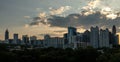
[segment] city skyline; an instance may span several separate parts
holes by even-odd
[[[35,1],[29,0],[25,0],[27,1],[22,0],[18,1],[14,0],[9,1],[5,0],[2,0],[0,3],[0,8],[1,6],[0,13],[1,13],[0,16],[0,39],[3,40],[4,40],[4,33],[6,29],[8,29],[10,33],[10,38],[13,38],[13,34],[16,33],[18,33],[20,38],[22,35],[37,36],[37,38],[43,38],[44,34],[49,34],[52,36],[61,36],[65,33],[67,32],[67,27],[70,26],[76,27],[78,30],[78,32],[83,32],[88,29],[92,26],[98,26],[101,28],[108,28],[111,30],[113,25],[116,25],[117,27],[117,32],[119,35],[120,31],[120,13],[119,0],[64,0],[60,1],[52,0],[33,0]],[[48,4],[49,3],[51,4]]]
[[[13,35],[13,39],[10,39],[9,36],[9,31],[10,30],[6,29],[4,37],[6,38],[2,41],[5,41],[0,43],[4,43],[8,44],[23,45],[38,45],[36,46],[40,45],[39,46],[41,45],[41,47],[51,47],[60,48],[58,47],[63,48],[74,48],[72,49],[80,47],[86,48],[88,46],[92,46],[94,48],[98,48],[107,47],[111,48],[115,45],[119,45],[119,40],[118,36],[120,36],[116,34],[116,26],[114,25],[113,24],[112,31],[108,31],[110,30],[107,28],[100,28],[97,26],[93,27],[92,25],[90,29],[91,30],[87,30],[81,33],[77,31],[77,28],[73,27],[71,27],[71,26],[67,28],[67,33],[65,33],[64,32],[63,37],[52,37],[51,35],[47,34],[44,35],[44,39],[39,39],[35,36],[22,35],[22,38],[21,39],[17,38],[20,37],[17,35],[19,35],[18,33],[14,33]]]

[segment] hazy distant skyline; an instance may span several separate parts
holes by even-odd
[[[22,34],[27,34],[30,36],[34,35],[38,37],[39,38],[41,38],[42,34],[50,34],[53,36],[60,36],[67,31],[66,27],[69,26],[74,26],[80,29],[77,30],[81,32],[82,32],[86,29],[87,29],[91,26],[99,26],[102,28],[106,27],[111,28],[112,28],[112,25],[116,25],[118,27],[117,29],[119,33],[120,29],[119,31],[120,23],[119,25],[120,21],[120,3],[119,5],[120,0],[0,0],[0,39],[4,39],[4,33],[7,27],[10,33],[10,38],[12,38],[13,33],[17,33],[20,34],[20,38]],[[68,15],[71,14],[73,15]]]

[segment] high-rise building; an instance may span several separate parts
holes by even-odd
[[[112,30],[112,38],[113,40],[112,41],[113,45],[118,45],[119,43],[118,35],[116,33],[116,27],[117,26],[113,25]]]
[[[99,46],[100,48],[105,47],[110,47],[110,43],[109,34],[109,30],[108,29],[104,30],[100,29],[99,42]]]
[[[31,36],[30,39],[30,44],[33,45],[37,45],[37,41],[36,43],[37,40],[37,37],[35,36]]]
[[[49,47],[50,37],[51,39],[50,35],[46,34],[44,37],[44,42],[43,43],[44,47]]]
[[[85,46],[90,46],[90,31],[86,30],[83,34],[83,42],[87,45]]]
[[[86,43],[85,41],[84,43],[84,33],[77,33],[76,39],[74,40],[76,40],[74,44],[74,48],[76,48],[80,47],[85,48],[87,46]]]
[[[45,48],[49,47],[62,48],[63,48],[64,43],[64,39],[63,38],[55,37],[50,37],[49,35],[45,35],[44,38],[44,42],[43,40],[44,46],[45,47],[47,47]]]
[[[71,43],[75,43],[72,41],[72,37],[77,35],[76,28],[72,27],[68,27],[68,37],[67,35],[69,43],[69,44]]]
[[[28,45],[29,45],[29,39],[28,35],[23,35],[22,38],[22,43]]]
[[[8,29],[6,29],[5,34],[5,40],[9,40],[9,33]]]
[[[72,27],[68,27],[68,37],[71,36],[73,36],[77,34],[76,29],[77,28]]]
[[[18,34],[16,33],[13,35],[14,37],[13,43],[15,44],[18,44],[19,43],[18,38]]]
[[[83,41],[86,42],[90,42],[90,31],[86,30],[83,35]]]
[[[116,34],[116,26],[114,24],[112,28],[112,32],[115,36]]]
[[[96,27],[91,27],[90,31],[91,29],[90,36],[90,43],[92,47],[97,48],[99,47],[99,29],[96,25]]]

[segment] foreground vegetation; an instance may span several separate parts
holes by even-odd
[[[120,62],[120,47],[118,47],[118,46],[111,49],[109,48],[95,49],[91,47],[87,47],[86,49],[81,48],[75,49],[74,50],[70,48],[63,49],[59,48],[55,48],[49,47],[51,48],[44,48],[32,49],[30,50],[29,48],[29,50],[25,48],[21,50],[13,50],[11,51],[5,47],[7,46],[3,44],[0,44],[0,62]]]

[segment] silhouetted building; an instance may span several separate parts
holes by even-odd
[[[45,48],[49,47],[62,48],[63,48],[64,43],[64,39],[63,38],[55,37],[50,37],[49,35],[45,35],[44,38],[44,42],[43,40],[44,46],[45,47],[47,47]]]
[[[99,46],[100,48],[105,47],[110,47],[110,43],[109,40],[110,42],[109,35],[109,30],[108,29],[104,30],[100,29],[99,42]]]
[[[9,44],[13,44],[14,39],[13,41],[13,39],[9,39]]]
[[[119,35],[117,35],[116,34],[115,39],[114,45],[119,45]]]
[[[116,26],[114,24],[112,28],[112,32],[115,36],[116,34]]]
[[[51,39],[50,35],[46,34],[44,37],[44,43],[43,41],[44,47],[49,47],[50,37]]]
[[[23,35],[22,38],[22,44],[30,45],[29,44],[29,39],[28,35]]]
[[[68,45],[68,36],[67,38],[68,34],[66,32],[63,37],[64,39],[64,47],[65,49]]]
[[[91,27],[90,38],[90,43],[92,47],[97,48],[99,47],[99,29],[96,25],[96,27]]]
[[[87,43],[86,44],[86,46],[90,46],[90,31],[86,30],[83,34],[83,42]]]
[[[73,36],[77,34],[76,29],[77,28],[72,27],[68,27],[68,37],[71,36]]]
[[[43,42],[43,40],[36,40],[36,46],[43,47],[44,47]]]
[[[9,33],[8,29],[6,29],[5,34],[5,40],[9,40]]]
[[[68,37],[67,35],[69,43],[69,44],[71,43],[75,43],[72,41],[72,37],[77,35],[76,28],[72,27],[68,27]]]
[[[14,36],[13,44],[18,44],[19,42],[18,38],[19,40],[18,35],[17,33],[16,33],[12,36]]]
[[[118,45],[119,43],[119,39],[117,34],[116,33],[116,27],[117,26],[113,25],[112,30],[112,38],[113,40],[112,41],[113,45]]]
[[[83,35],[83,41],[86,42],[90,42],[90,31],[86,30]]]
[[[76,39],[74,43],[74,48],[76,48],[80,47],[85,48],[87,45],[85,41],[84,43],[84,33],[77,33]]]
[[[37,37],[35,36],[31,36],[30,39],[30,44],[33,45],[37,45]]]

